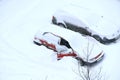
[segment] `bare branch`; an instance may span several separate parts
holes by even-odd
[[[77,74],[80,78],[80,80],[106,80],[104,79],[103,78],[102,72],[102,68],[101,66],[98,70],[97,68],[97,71],[92,70],[96,67],[92,67],[88,65],[84,66],[82,66],[81,67],[80,62],[78,62],[78,73]],[[89,61],[89,58],[92,53],[92,52],[94,48],[94,44],[90,45],[89,42],[90,41],[88,41],[86,49],[86,52],[84,48],[83,51],[83,52],[85,56],[86,61]]]

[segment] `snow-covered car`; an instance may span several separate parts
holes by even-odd
[[[69,57],[67,56],[72,57],[76,59],[81,62],[81,65],[87,64],[85,65],[89,64],[92,64],[96,62],[101,60],[104,55],[104,54],[101,50],[97,50],[97,52],[95,50],[95,53],[98,53],[98,54],[86,61],[86,60],[79,56],[77,52],[75,51],[74,50],[70,45],[69,42],[60,36],[57,35],[50,32],[38,32],[34,37],[34,38],[33,42],[37,45],[41,46],[42,45],[46,46],[46,47],[55,51],[57,55],[57,59],[59,60],[64,57]]]
[[[34,39],[34,43],[38,45],[43,45],[50,49],[55,50],[53,51],[60,52],[67,51],[68,49],[72,49],[68,41],[61,37],[57,35],[50,32],[39,32],[35,35]]]
[[[114,24],[105,19],[104,17],[99,15],[91,10],[86,8],[73,6],[67,6],[63,8],[59,10],[58,10],[53,14],[52,19],[52,23],[60,26],[71,30],[77,32],[81,33],[81,34],[90,36],[94,38],[100,42],[100,43],[107,44],[114,42],[120,38],[120,28]]]

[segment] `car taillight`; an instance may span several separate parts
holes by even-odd
[[[52,19],[55,19],[54,15],[53,17],[52,15]]]
[[[57,24],[57,22],[56,17],[53,16],[52,18],[52,22],[53,24]]]

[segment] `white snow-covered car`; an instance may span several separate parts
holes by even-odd
[[[81,7],[71,6],[65,6],[65,7],[59,10],[58,10],[53,14],[52,19],[52,23],[60,26],[71,30],[77,32],[81,33],[81,34],[90,36],[94,38],[100,42],[100,43],[107,44],[114,42],[120,38],[120,28],[117,28],[119,27],[110,22],[107,21],[109,20],[105,20],[103,16],[101,16],[89,9]]]
[[[103,50],[98,50],[94,52],[97,53],[97,54],[88,60],[87,61],[78,55],[79,54],[75,51],[73,49],[70,45],[69,42],[60,36],[57,35],[50,32],[39,32],[34,36],[34,40],[33,41],[35,44],[41,46],[39,45],[43,45],[50,49],[55,50],[53,51],[57,52],[57,59],[59,60],[64,57],[68,57],[69,56],[74,58],[77,59],[77,60],[83,62],[81,63],[82,65],[84,64],[88,65],[86,64],[92,64],[96,62],[101,60],[103,58],[104,54],[102,51]]]

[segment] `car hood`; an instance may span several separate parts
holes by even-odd
[[[118,37],[116,36],[120,35],[120,28],[111,22],[107,20],[103,19],[102,19],[95,24],[90,25],[90,29],[92,29],[92,31],[96,31],[92,33],[94,34],[98,34],[102,36],[104,37],[111,38]],[[104,35],[105,36],[103,36],[103,35]]]
[[[101,53],[104,53],[104,51],[101,46],[101,45],[96,42],[90,41],[82,41],[81,45],[80,46],[82,47],[76,48],[75,48],[78,53],[78,55],[84,59],[86,62],[88,58],[89,59],[90,59]]]

